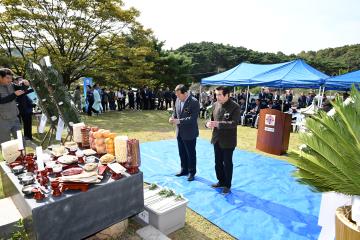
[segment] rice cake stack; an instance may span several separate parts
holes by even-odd
[[[11,163],[15,161],[20,155],[20,151],[18,149],[18,140],[16,139],[17,140],[6,141],[8,142],[1,143],[2,155],[4,159],[7,163]]]
[[[81,131],[82,127],[85,127],[85,124],[82,122],[80,123],[73,124],[73,136],[74,142],[75,142],[80,145],[81,145],[82,141],[82,136]]]
[[[115,153],[116,161],[121,164],[123,164],[127,162],[127,145],[128,137],[126,136],[119,136],[115,137]]]

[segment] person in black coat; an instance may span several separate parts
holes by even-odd
[[[129,87],[128,95],[129,105],[129,109],[130,109],[134,110],[135,108],[135,98],[133,90],[130,88]]]
[[[276,100],[272,102],[272,104],[271,108],[277,110],[281,111],[281,105],[280,101],[282,100]],[[270,105],[270,103],[268,104]],[[270,106],[268,107],[270,108]]]
[[[165,102],[165,106],[166,110],[169,108],[171,108],[172,104],[171,105],[172,99],[172,94],[168,87],[167,87],[165,92],[164,94]]]
[[[246,100],[243,98],[240,99],[240,105],[239,103],[240,109],[240,116],[244,115],[245,112],[247,112],[246,109],[247,111],[246,106]]]
[[[155,103],[156,95],[154,91],[155,90],[150,89],[149,92],[150,106],[150,110],[154,110],[155,108]]]
[[[136,92],[136,110],[140,110],[142,109],[142,105],[140,104],[142,104],[141,95],[140,89],[139,88]]]
[[[94,108],[93,110],[94,99],[93,90],[91,86],[89,84],[87,87],[86,99],[87,105],[87,112],[88,116],[91,116],[92,114],[92,112],[98,113]]]
[[[173,103],[173,108],[175,105],[177,97],[175,92],[174,90],[171,94]]]
[[[260,101],[264,101],[266,98],[265,88],[263,87],[262,86],[261,91],[258,96],[258,98]]]
[[[213,188],[223,188],[221,193],[226,194],[230,193],[233,171],[233,152],[237,144],[237,126],[240,119],[240,108],[238,104],[230,99],[230,89],[222,86],[216,88],[217,101],[214,105],[214,109],[212,113],[211,120],[206,123],[206,127],[213,129],[211,142],[214,146],[215,164],[215,171],[218,182],[212,185]]]
[[[33,109],[34,105],[32,101],[28,96],[27,94],[24,94],[16,97],[17,105],[18,105],[19,113],[20,120],[22,121],[24,130],[24,136],[26,140],[32,140],[32,121]],[[14,80],[14,84],[20,86],[22,85],[23,78],[22,77],[18,77]],[[31,89],[26,92],[28,93],[35,92],[33,91],[35,90]]]
[[[116,106],[115,102],[116,102],[115,92],[112,92],[114,91],[110,88],[108,95],[109,101],[109,106],[110,110],[114,111],[116,110]]]
[[[302,92],[299,98],[298,99],[298,107],[301,108],[305,108],[307,104],[306,103],[306,99],[307,99],[304,93]]]
[[[146,85],[142,91],[141,90],[141,95],[143,110],[148,110],[150,106],[150,101],[149,90],[147,86]]]

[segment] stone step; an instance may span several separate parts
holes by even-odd
[[[5,238],[3,239],[7,239],[10,238],[12,233],[17,231],[18,230],[16,226],[18,222],[22,217],[19,211],[10,197],[6,198],[0,199],[0,239]]]
[[[170,240],[170,238],[169,238],[157,229],[154,227],[150,225],[147,226],[142,228],[136,231],[137,234],[144,240]]]

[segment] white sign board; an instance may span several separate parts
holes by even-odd
[[[265,129],[264,130],[268,132],[274,132],[274,128],[269,127],[265,127]]]
[[[274,126],[275,126],[275,121],[276,117],[275,115],[267,114],[265,116],[265,125]]]
[[[138,217],[146,223],[148,224],[149,222],[149,214],[145,209],[144,211],[138,214]]]

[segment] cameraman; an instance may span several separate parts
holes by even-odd
[[[19,120],[18,115],[19,112],[16,103],[16,97],[25,94],[29,84],[28,80],[23,80],[22,86],[17,86],[12,83],[13,72],[9,69],[5,68],[0,68],[0,144],[7,141],[11,140],[11,134],[15,139],[17,136],[16,131],[21,129]]]
[[[34,105],[32,100],[28,97],[27,93],[35,92],[33,91],[35,90],[31,89],[27,91],[26,90],[26,94],[21,95],[16,98],[16,99],[18,106],[20,120],[22,121],[24,132],[24,136],[26,140],[32,140],[32,121],[33,109]],[[14,87],[18,88],[22,88],[22,87],[26,88],[25,83],[26,80],[24,79],[20,76],[19,76],[15,78],[14,83]]]

